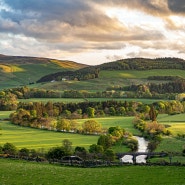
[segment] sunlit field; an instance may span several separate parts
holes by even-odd
[[[158,119],[159,123],[161,123],[165,125],[169,125],[170,127],[168,128],[172,133],[175,137],[178,134],[185,134],[185,114],[170,115],[164,114],[163,115],[159,115]]]
[[[53,131],[51,131],[36,129],[25,127],[18,126],[11,124],[8,122],[0,121],[0,127],[2,128],[0,138],[0,145],[2,145],[7,142],[14,144],[16,147],[21,148],[25,147],[31,149],[42,149],[46,150],[52,147],[57,146],[61,146],[64,139],[69,139],[72,143],[74,148],[77,146],[82,146],[86,148],[87,148],[92,144],[96,144],[97,142],[98,136],[93,136],[74,134],[64,133]]]
[[[103,128],[106,128],[107,129],[111,127],[120,126],[120,127],[125,129],[127,131],[133,134],[134,135],[141,135],[141,134],[138,130],[133,127],[132,121],[134,117],[130,117],[114,116],[116,117],[111,117],[95,118],[90,118],[93,120],[94,120],[101,124]],[[79,119],[76,121],[80,124],[83,124],[85,121],[90,120],[90,119]]]

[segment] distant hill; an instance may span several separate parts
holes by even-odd
[[[116,61],[102,64],[98,66],[100,70],[143,70],[160,69],[185,69],[185,60],[178,58],[158,58],[154,59],[144,58],[131,58],[127,59],[123,59]]]
[[[71,80],[77,79],[78,80],[84,80],[98,78],[101,71],[106,71],[135,70],[144,71],[144,70],[165,69],[177,69],[184,70],[185,68],[185,62],[183,59],[175,58],[159,58],[155,59],[139,58],[133,58],[129,59],[124,59],[112,62],[106,63],[96,66],[91,66],[81,69],[75,71],[67,72],[60,72],[48,75],[43,77],[36,82],[45,82],[53,80],[59,81],[64,78]]]
[[[63,71],[71,71],[83,68],[89,66],[87,65],[78,63],[71,61],[63,60],[59,60],[46,58],[17,56],[9,56],[0,54],[0,76],[1,74],[0,82],[0,86],[1,88],[12,87],[22,85],[26,85],[35,82],[43,76],[53,73],[55,73]]]

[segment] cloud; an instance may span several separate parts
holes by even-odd
[[[185,16],[185,2],[182,0],[168,0],[168,6],[171,11],[178,14],[184,14]]]
[[[83,53],[97,50],[112,52],[111,55],[106,55],[105,58],[117,58],[122,54],[114,54],[112,50],[118,51],[122,50],[129,44],[135,48],[139,47],[142,51],[134,51],[126,52],[126,56],[135,55],[146,53],[148,48],[157,51],[161,49],[165,50],[166,49],[178,51],[182,54],[182,44],[175,41],[179,39],[183,40],[185,29],[184,15],[185,4],[180,0],[131,0],[127,1],[119,0],[90,0],[86,1],[82,0],[0,0],[0,33],[4,39],[0,43],[0,49],[3,51],[9,51],[15,47],[14,52],[21,53],[21,50],[27,50],[28,55],[35,53],[37,55],[42,52],[49,53],[53,52],[58,57],[60,54],[69,56],[70,54]],[[136,16],[128,22],[125,17],[121,20],[115,16],[109,16],[106,10],[120,8],[120,14],[127,13],[126,9],[133,13],[141,12],[138,19],[143,19],[148,20],[145,22],[138,21],[133,22]],[[10,46],[8,50],[2,49],[5,43]],[[28,51],[30,47],[34,51]],[[177,38],[178,34],[183,36]],[[167,36],[173,37],[170,40]]]

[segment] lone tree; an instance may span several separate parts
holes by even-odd
[[[72,142],[67,139],[65,139],[62,141],[64,150],[66,155],[71,155],[72,153]]]
[[[3,153],[11,155],[15,155],[17,152],[17,148],[11,143],[5,143],[3,147]]]
[[[102,127],[101,124],[94,120],[88,120],[87,122],[86,120],[82,126],[84,133],[91,134],[96,133],[100,133],[102,131]]]
[[[150,108],[149,114],[150,120],[155,121],[156,121],[157,117],[156,111],[153,105],[151,105]]]

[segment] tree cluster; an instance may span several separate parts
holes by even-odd
[[[103,64],[99,66],[100,70],[143,70],[160,69],[185,69],[185,62],[183,59],[173,58],[158,58],[154,59],[140,58],[131,58],[129,59],[123,59],[113,62]]]
[[[99,69],[94,67],[86,67],[88,68],[84,68],[74,71],[68,71],[60,72],[52,74],[47,75],[38,80],[37,83],[53,81],[53,80],[57,81],[61,81],[65,79],[66,80],[75,80],[79,81],[91,79],[98,78],[99,76]]]
[[[72,103],[52,102],[50,101],[46,103],[40,102],[28,102],[30,103],[24,102],[20,102],[18,105],[18,109],[23,109],[30,112],[31,115],[32,113],[34,117],[56,117],[61,116],[65,118],[83,118],[90,117],[90,118],[94,117],[98,117],[106,115],[118,116],[119,115],[135,115],[135,114],[137,110],[141,105],[141,103],[130,101],[131,102],[125,101],[120,101],[108,100],[110,101],[94,102],[86,102]]]
[[[16,96],[13,94],[9,92],[7,93],[3,91],[0,91],[0,110],[3,111],[15,110],[17,107],[18,102]]]

